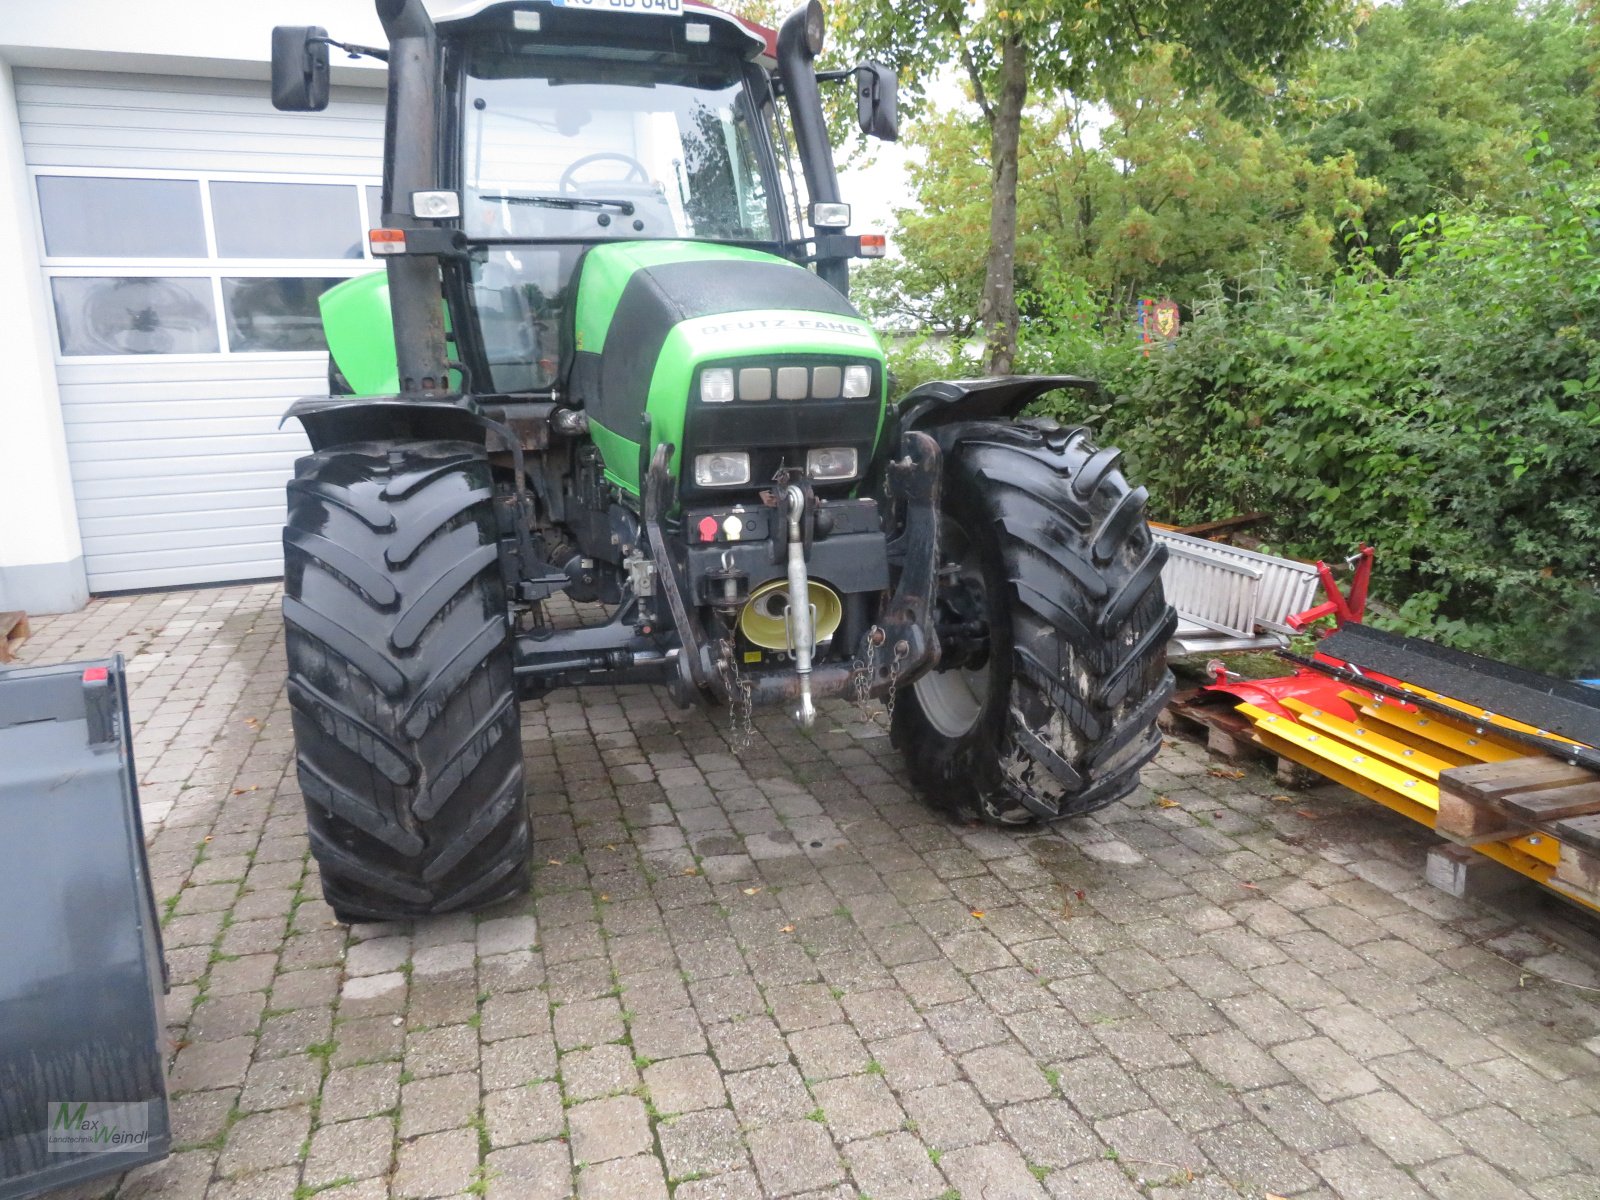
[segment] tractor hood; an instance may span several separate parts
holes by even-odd
[[[635,493],[644,416],[650,416],[651,447],[665,441],[693,451],[739,448],[752,454],[752,485],[765,486],[778,465],[802,466],[809,448],[854,447],[864,470],[881,424],[886,378],[884,354],[874,330],[838,291],[810,271],[776,255],[704,242],[651,240],[597,245],[585,253],[578,270],[573,307],[571,395],[585,410],[613,481]],[[847,396],[841,381],[851,366],[868,372],[867,393]],[[732,372],[732,389],[723,400],[717,386],[701,387],[705,371]],[[696,490],[691,477],[683,481],[687,492]]]

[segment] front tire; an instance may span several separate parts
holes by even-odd
[[[1173,687],[1164,652],[1177,618],[1165,601],[1160,576],[1166,549],[1155,542],[1143,517],[1145,490],[1130,487],[1115,466],[1118,451],[1096,449],[1083,429],[1045,423],[974,422],[938,430],[945,455],[941,533],[941,621],[987,627],[986,645],[916,680],[898,699],[892,733],[914,781],[929,800],[964,818],[1013,826],[1092,812],[1129,793],[1161,743],[1155,720]]]
[[[492,475],[483,447],[461,442],[360,442],[302,457],[288,486],[284,605],[289,698],[310,841],[328,902],[340,921],[402,919],[485,906],[518,893],[528,885],[530,843],[505,587],[500,570]]]

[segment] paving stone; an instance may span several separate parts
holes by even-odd
[[[415,1080],[404,1084],[401,1089],[400,1106],[400,1136],[408,1139],[416,1136],[465,1126],[475,1117],[479,1106],[479,1079],[476,1073],[461,1073]]]
[[[1494,1105],[1447,1119],[1443,1124],[1476,1155],[1524,1180],[1536,1180],[1570,1171],[1577,1165],[1573,1158],[1531,1124],[1504,1108]]]
[[[1384,1155],[1372,1146],[1358,1145],[1337,1148],[1314,1155],[1310,1164],[1342,1200],[1424,1200],[1424,1193]]]
[[[1056,1068],[1061,1094],[1067,1098],[1079,1112],[1092,1119],[1124,1113],[1148,1105],[1148,1098],[1127,1072],[1107,1055],[1091,1055],[1064,1064]]]
[[[1253,1116],[1294,1150],[1302,1154],[1309,1154],[1359,1141],[1360,1134],[1332,1109],[1299,1084],[1286,1084],[1249,1093],[1240,1100]]]
[[[768,1196],[782,1197],[834,1183],[843,1178],[843,1169],[833,1145],[822,1125],[812,1121],[804,1120],[767,1127],[750,1133],[748,1142],[757,1173]]]
[[[537,896],[484,914],[342,927],[317,892],[291,759],[275,586],[250,585],[95,602],[84,614],[39,618],[28,653],[72,657],[137,647],[129,661],[154,883],[178,908],[167,924],[174,1136],[203,1147],[129,1174],[117,1200],[284,1200],[352,1174],[327,1200],[405,1200],[409,1196],[660,1196],[671,1182],[677,1200],[914,1195],[1020,1200],[1043,1193],[1082,1200],[1130,1200],[1135,1175],[1149,1200],[1210,1200],[1269,1192],[1304,1199],[1438,1200],[1593,1200],[1600,1163],[1600,1006],[1588,992],[1525,984],[1520,961],[1559,975],[1574,964],[1516,921],[1428,891],[1418,869],[1431,835],[1338,791],[1319,791],[1317,837],[1292,846],[1262,778],[1215,779],[1203,749],[1171,740],[1145,774],[1145,787],[1180,799],[1181,813],[1123,801],[1063,831],[1019,833],[951,823],[912,795],[889,740],[834,701],[811,735],[771,721],[749,754],[731,754],[716,718],[669,708],[660,690],[635,685],[527,702],[521,712],[539,851]],[[600,1152],[576,1164],[565,1139],[572,1112]],[[1188,1181],[1134,1155],[1204,1156]],[[1088,898],[1064,914],[1055,869],[1073,872]],[[75,1189],[61,1200],[106,1200],[107,1188]],[[1102,1157],[1101,1132],[1116,1139],[1123,1164]],[[480,1180],[477,1138],[491,1150]]]
[[[1335,1110],[1371,1143],[1381,1149],[1401,1167],[1414,1168],[1434,1160],[1459,1153],[1463,1147],[1441,1125],[1402,1098],[1384,1091],[1376,1091],[1336,1103]]]
[[[927,1145],[942,1152],[986,1142],[993,1135],[995,1120],[969,1083],[957,1082],[948,1085],[923,1089],[906,1094],[903,1099],[906,1114],[915,1124],[917,1134]]]
[[[575,1161],[592,1163],[647,1152],[652,1143],[649,1121],[642,1101],[636,1096],[617,1096],[576,1105],[566,1111]]]
[[[1049,1081],[1030,1057],[1014,1046],[994,1046],[973,1051],[960,1059],[961,1067],[987,1104],[996,1105],[1041,1098],[1050,1095],[1052,1090]]]
[[[1043,1200],[1045,1192],[1018,1151],[1002,1143],[991,1143],[957,1150],[943,1156],[938,1166],[961,1196],[1004,1197],[1008,1200]]]
[[[669,1178],[675,1180],[730,1171],[749,1164],[736,1117],[729,1109],[718,1108],[693,1112],[663,1119],[656,1127]]]
[[[727,1075],[725,1081],[734,1111],[743,1128],[747,1129],[806,1116],[814,1106],[797,1070],[790,1064],[780,1064]]]
[[[761,1191],[756,1177],[752,1171],[742,1170],[677,1184],[673,1193],[674,1200],[762,1200]]]
[[[829,1130],[840,1142],[898,1129],[906,1118],[881,1076],[864,1074],[816,1083],[811,1089]]]
[[[485,1160],[489,1200],[566,1200],[575,1194],[571,1161],[566,1143],[556,1140],[516,1146],[492,1151]]]
[[[211,1043],[199,1042],[188,1045],[179,1051],[169,1078],[169,1085],[174,1093],[241,1085],[249,1068],[255,1039],[239,1037]]]
[[[1095,1133],[1125,1162],[1131,1161],[1142,1169],[1151,1163],[1179,1169],[1200,1170],[1204,1165],[1203,1157],[1190,1139],[1164,1113],[1152,1108],[1096,1122]]]
[[[317,1096],[322,1082],[322,1060],[308,1055],[256,1061],[249,1069],[239,1100],[241,1110],[249,1112],[280,1108],[307,1103]]]
[[[593,1099],[632,1090],[640,1084],[632,1049],[624,1045],[608,1044],[562,1055],[559,1070],[562,1088],[569,1102]]]
[[[238,1098],[238,1089],[217,1089],[208,1091],[190,1092],[171,1100],[172,1143],[178,1147],[189,1147],[213,1141],[225,1130]]]
[[[1319,1037],[1277,1046],[1272,1052],[1273,1056],[1323,1101],[1333,1101],[1375,1090],[1381,1083],[1375,1076],[1329,1038]]]
[[[243,1116],[231,1127],[216,1169],[223,1176],[245,1175],[298,1162],[302,1146],[309,1132],[311,1121],[309,1110],[302,1106]]]
[[[546,1139],[560,1135],[565,1127],[565,1117],[559,1086],[552,1081],[489,1092],[483,1099],[485,1126],[492,1146],[499,1147]]]
[[[640,1155],[632,1158],[612,1160],[583,1168],[578,1177],[578,1193],[580,1200],[667,1200],[668,1190],[660,1162],[653,1155]]]
[[[703,1051],[707,1047],[704,1032],[693,1010],[685,1008],[674,1011],[637,1014],[633,1017],[630,1027],[630,1039],[636,1054],[653,1060],[669,1058]]]
[[[1434,1163],[1418,1171],[1415,1178],[1434,1195],[1457,1200],[1520,1200],[1529,1194],[1496,1169],[1478,1158],[1463,1155]],[[1589,1174],[1576,1185],[1582,1189],[1565,1193],[1572,1198],[1593,1195],[1595,1191],[1595,1178]],[[1560,1195],[1560,1192],[1541,1193],[1536,1189],[1534,1194],[1543,1197]]]
[[[652,1064],[644,1070],[644,1082],[654,1107],[663,1114],[670,1115],[720,1106],[725,1103],[726,1095],[721,1076],[714,1062],[705,1055],[691,1055]]]
[[[238,1178],[215,1181],[205,1192],[206,1200],[294,1200],[299,1172],[295,1167],[284,1167]]]
[[[1135,1190],[1121,1170],[1112,1163],[1103,1160],[1083,1164],[1050,1173],[1044,1181],[1049,1196],[1058,1200],[1141,1200],[1141,1193]]]
[[[894,988],[847,994],[841,999],[845,1011],[856,1030],[865,1039],[872,1040],[915,1031],[922,1028],[923,1022],[904,995]]]
[[[1318,1186],[1318,1177],[1266,1129],[1259,1125],[1246,1122],[1219,1127],[1200,1134],[1196,1141],[1205,1154],[1223,1173],[1230,1183],[1247,1191],[1297,1193]]]
[[[557,1056],[553,1039],[547,1035],[505,1039],[482,1047],[480,1071],[485,1090],[497,1090],[554,1077],[557,1069]]]
[[[899,1093],[951,1082],[957,1078],[956,1062],[929,1032],[919,1031],[869,1043],[868,1050],[874,1060],[879,1063],[890,1086]]]
[[[1100,1155],[1104,1148],[1092,1131],[1064,1100],[1047,1099],[1012,1105],[1000,1110],[998,1116],[1000,1124],[1009,1139],[1031,1164],[1057,1170]]]
[[[478,1065],[478,1031],[469,1024],[443,1026],[411,1034],[404,1041],[404,1065],[406,1070],[419,1077],[424,1077],[476,1070]]]
[[[553,1030],[557,1045],[562,1051],[597,1045],[620,1040],[625,1034],[620,1005],[615,998],[608,997],[599,1000],[585,1001],[564,1005],[554,1011]]]
[[[945,1179],[930,1161],[926,1148],[912,1134],[902,1132],[850,1143],[844,1150],[851,1174],[861,1194],[871,1196],[876,1200],[934,1200],[946,1191]]]
[[[728,1072],[781,1063],[788,1058],[788,1049],[772,1020],[765,1017],[754,1017],[743,1020],[727,1022],[713,1026],[709,1031],[712,1054],[724,1072]],[[689,1051],[700,1050],[701,1044],[687,1047]]]
[[[387,1118],[368,1118],[347,1122],[320,1125],[312,1135],[310,1150],[304,1169],[303,1182],[307,1187],[322,1188],[342,1178],[356,1180],[387,1174],[393,1156],[395,1136],[393,1123]]]

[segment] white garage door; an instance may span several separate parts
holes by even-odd
[[[58,379],[89,583],[94,592],[268,577],[280,574],[284,484],[307,444],[297,423],[277,428],[284,410],[299,396],[326,392],[326,353],[315,304],[321,289],[372,268],[363,231],[376,222],[383,111],[381,89],[336,90],[328,113],[287,115],[272,110],[265,83],[18,69],[15,76],[25,150],[32,178],[46,288],[53,303]]]

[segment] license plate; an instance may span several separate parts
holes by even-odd
[[[549,0],[555,6],[591,11],[631,15],[645,14],[656,15],[679,15],[682,11],[682,0]]]

